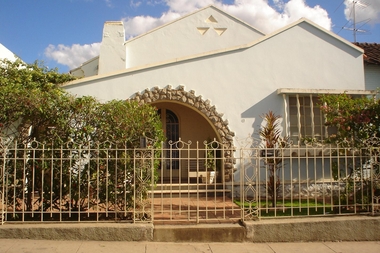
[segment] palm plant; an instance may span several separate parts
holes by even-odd
[[[261,127],[259,134],[262,140],[263,145],[263,149],[261,154],[264,158],[264,162],[265,166],[269,173],[269,176],[267,184],[267,189],[272,202],[272,207],[276,207],[276,201],[279,194],[280,184],[279,172],[283,159],[281,155],[282,148],[286,147],[288,142],[288,138],[281,136],[281,116],[275,114],[271,111],[262,115],[262,117],[266,124]]]

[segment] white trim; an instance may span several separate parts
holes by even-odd
[[[314,116],[315,118],[314,113],[314,106],[313,97],[311,93],[310,96],[310,110],[311,124],[312,128],[311,126],[312,132],[312,138],[315,138],[315,125]]]
[[[301,124],[301,107],[299,99],[299,94],[296,94],[297,115],[297,119],[298,135],[298,145],[300,145],[301,137],[302,139],[302,134],[301,129],[302,131]]]
[[[288,122],[290,123],[289,117],[288,112],[287,98],[286,94],[283,94],[284,107],[285,123],[285,134],[286,136],[290,136],[290,132],[289,127],[290,124],[288,124]]]
[[[295,94],[293,95],[300,94],[343,94],[343,93],[351,95],[376,95],[377,92],[374,90],[354,90],[334,89],[312,89],[292,88],[279,88],[281,89],[277,89],[277,94]]]

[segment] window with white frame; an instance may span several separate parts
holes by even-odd
[[[294,144],[301,144],[305,140],[309,140],[314,139],[319,141],[321,140],[325,140],[333,135],[338,133],[336,127],[326,126],[325,123],[326,122],[325,117],[320,109],[319,94],[348,94],[354,97],[369,96],[375,96],[377,91],[365,90],[350,90],[328,89],[314,89],[292,88],[281,88],[277,90],[277,94],[282,95],[284,104],[284,118],[285,136],[288,136],[292,140]]]
[[[312,139],[320,141],[325,139],[332,134],[336,134],[336,129],[329,127],[325,126],[325,118],[320,108],[320,104],[318,96],[308,95],[289,95],[289,135],[294,144],[306,139]]]

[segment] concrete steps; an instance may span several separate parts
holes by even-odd
[[[155,187],[154,191],[150,191],[150,193],[153,193],[155,198],[160,198],[179,197],[188,195],[189,197],[193,197],[200,196],[198,197],[211,196],[222,196],[224,195],[229,196],[231,191],[224,188],[223,184],[190,184],[186,183],[184,184],[159,184]]]

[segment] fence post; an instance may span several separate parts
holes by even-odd
[[[380,207],[379,202],[380,198],[380,194],[379,196],[380,189],[378,189],[380,175],[379,166],[379,159],[378,155],[379,151],[379,148],[373,146],[368,148],[370,148],[370,170],[371,190],[371,198],[372,196],[371,203],[371,208],[372,216],[376,215],[375,214],[375,211]]]
[[[0,187],[1,210],[1,214],[0,212],[1,218],[0,216],[1,221],[1,225],[5,224],[4,223],[5,217],[4,218],[5,213],[4,206],[4,194],[5,186],[4,182],[5,170],[5,157],[6,151],[5,147],[1,146],[3,145],[3,140],[4,139],[0,138],[0,142],[1,148],[0,154],[3,154],[2,165],[0,169]]]
[[[0,216],[1,221],[1,225],[3,225],[5,221],[6,208],[4,200],[4,194],[5,186],[4,182],[5,170],[5,155],[3,155],[2,164],[0,172],[0,183],[1,189],[0,187],[1,210],[1,214],[0,212],[1,218]],[[1,152],[0,153],[5,154],[5,148],[2,148]]]

